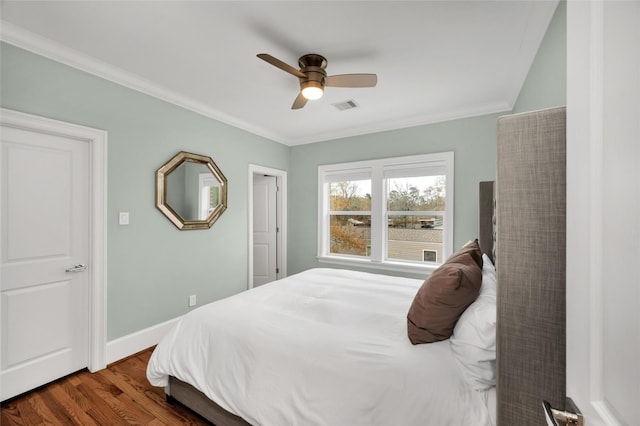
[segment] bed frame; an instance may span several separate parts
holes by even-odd
[[[178,402],[194,411],[217,426],[252,426],[240,417],[227,411],[211,400],[204,394],[192,386],[170,375],[169,380],[169,385],[165,390],[167,394],[167,400],[171,403]]]
[[[479,240],[481,248],[496,264],[498,285],[497,316],[497,425],[536,426],[546,424],[542,401],[549,401],[554,408],[565,409],[565,195],[566,189],[565,166],[566,111],[564,107],[501,117],[497,125],[497,182],[479,182]],[[176,400],[218,426],[249,426],[245,420],[228,412],[187,383],[171,376],[166,392],[170,401]]]

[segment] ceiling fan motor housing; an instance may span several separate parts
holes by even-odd
[[[325,69],[327,65],[327,59],[321,55],[317,54],[307,54],[299,58],[298,63],[300,68],[313,67],[317,67]]]
[[[301,88],[302,90],[306,87],[317,87],[324,90],[325,83],[327,60],[323,56],[316,54],[308,54],[299,58],[298,63],[300,67],[300,71],[306,75],[306,78],[300,78]]]

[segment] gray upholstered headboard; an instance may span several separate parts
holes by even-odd
[[[497,382],[498,426],[536,426],[546,424],[541,404],[543,399],[549,401],[554,408],[564,409],[566,392],[565,387],[566,366],[565,355],[565,302],[566,156],[566,109],[561,107],[539,111],[500,117],[497,126],[497,175],[495,191],[496,207],[496,263],[498,287],[497,308]]]

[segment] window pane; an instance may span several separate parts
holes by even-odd
[[[388,214],[387,237],[387,258],[391,259],[424,262],[433,262],[442,263],[443,259],[443,215],[438,215],[422,216],[396,215]]]
[[[371,182],[368,178],[367,180],[355,180],[335,182],[330,182],[330,211],[371,211]]]
[[[370,256],[367,249],[370,245],[370,216],[366,215],[330,215],[330,253],[335,254],[342,254],[362,256]]]
[[[438,176],[429,176],[398,178],[390,178],[386,179],[387,197],[387,211],[434,211],[445,212],[445,175]]]

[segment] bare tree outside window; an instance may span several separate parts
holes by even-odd
[[[370,180],[351,181],[331,182],[330,187],[330,211],[335,212],[364,212],[359,215],[332,214],[330,218],[330,252],[335,253],[362,256],[367,256],[367,248],[370,238],[370,217],[371,203]]]

